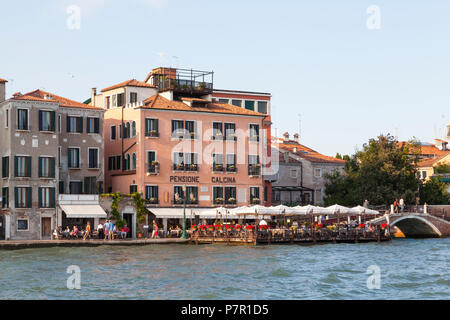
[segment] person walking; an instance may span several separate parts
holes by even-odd
[[[114,223],[110,220],[109,227],[109,238],[110,240],[114,240],[114,235],[115,227]]]
[[[405,205],[404,200],[402,197],[399,202],[400,210],[400,212],[403,212],[404,210]]]
[[[104,225],[104,240],[107,240],[109,237],[109,229],[110,227],[109,220],[106,220],[106,221]]]
[[[89,236],[90,238],[91,230],[91,226],[89,221],[88,220],[87,224],[83,239],[84,240],[86,240]]]
[[[398,206],[398,202],[397,198],[396,198],[393,204],[394,206],[394,212],[397,213],[398,213],[399,209]]]
[[[153,226],[152,239],[157,238],[159,238],[158,231],[158,226],[154,220],[153,222]]]

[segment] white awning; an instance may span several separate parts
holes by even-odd
[[[80,204],[79,205],[73,204],[59,204],[60,208],[65,212],[67,218],[75,218],[79,219],[90,218],[107,218],[107,214],[100,205],[90,204],[84,204],[86,205]]]
[[[181,208],[147,208],[150,212],[154,214],[158,219],[183,219],[183,209]],[[186,209],[186,218],[189,219],[191,218],[191,213],[190,209]],[[193,212],[192,217],[192,218],[196,218]]]
[[[193,219],[197,216],[201,219],[238,219],[239,217],[233,214],[228,210],[224,208],[186,208],[186,219]],[[147,208],[150,212],[154,214],[158,219],[183,219],[183,208]]]

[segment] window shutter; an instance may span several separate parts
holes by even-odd
[[[19,207],[18,198],[18,189],[16,186],[14,189],[15,208],[18,208]]]
[[[27,206],[25,207],[29,208],[32,208],[32,188],[30,187],[28,188],[27,189]]]
[[[68,133],[71,132],[70,119],[70,118],[68,115],[66,118],[67,122],[66,120],[66,130]]]
[[[94,127],[95,125],[94,131],[95,133],[99,133],[100,130],[99,129],[100,124],[99,120],[100,120],[99,118],[95,118],[94,123]]]
[[[78,119],[79,119],[77,123],[78,125],[77,132],[79,133],[83,133],[83,117],[79,117]]]
[[[87,121],[87,126],[86,124],[87,132],[88,133],[92,133],[91,122],[90,123],[90,119],[88,116]]]
[[[56,161],[54,157],[52,158],[50,158],[50,176],[51,178],[55,178],[55,167]]]
[[[158,133],[159,131],[159,120],[157,119],[155,119],[155,129]]]
[[[42,188],[40,188],[42,187],[38,188],[38,207],[40,208],[44,207],[42,205]]]
[[[146,136],[150,131],[149,124],[150,120],[149,119],[145,119],[145,130]]]
[[[51,129],[49,130],[53,131],[56,131],[56,115],[54,111],[52,112],[51,113]]]
[[[39,156],[38,163],[38,176],[41,177],[42,177],[42,163],[43,159],[40,157]]]
[[[32,159],[31,157],[27,157],[27,172],[26,176],[29,177],[33,176],[32,175],[32,171],[31,173],[32,167]]]
[[[42,131],[42,112],[43,111],[39,110],[39,131]]]
[[[51,208],[55,208],[56,207],[55,204],[55,195],[56,189],[54,188],[50,188],[50,206]]]
[[[14,176],[17,177],[18,177],[18,158],[16,155],[14,158]]]

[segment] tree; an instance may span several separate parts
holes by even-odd
[[[448,164],[440,164],[434,168],[434,172],[437,174],[445,174],[450,173],[450,165]]]
[[[395,199],[403,197],[406,202],[413,203],[418,187],[418,180],[416,176],[417,163],[419,159],[417,151],[417,141],[412,141],[408,144],[399,147],[398,143],[392,135],[381,135],[376,139],[372,139],[363,146],[363,150],[357,152],[352,156],[348,158],[343,174],[335,173],[326,176],[325,193],[325,204],[330,205],[337,203],[344,205],[351,206],[361,204],[367,199],[372,205],[383,205],[392,203]]]
[[[444,182],[440,181],[438,177],[433,177],[420,187],[420,198],[422,204],[426,203],[432,205],[445,205],[449,203],[449,196],[447,192],[447,187]]]

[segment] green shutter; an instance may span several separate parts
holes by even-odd
[[[41,177],[42,177],[42,163],[43,159],[40,157],[39,156],[38,163],[38,176]]]
[[[55,195],[56,189],[54,188],[50,188],[50,206],[51,208],[55,208],[56,207],[55,204]]]
[[[78,126],[77,131],[79,133],[83,133],[83,117],[79,117],[77,123]]]
[[[56,115],[54,111],[52,112],[51,113],[51,127],[50,131],[57,131],[55,130],[56,126]]]
[[[43,207],[42,204],[42,189],[44,188],[39,187],[38,190],[38,208],[42,208]]]
[[[18,202],[18,187],[15,187],[14,190],[14,196],[15,204],[15,208],[18,208],[19,207]]]
[[[27,161],[26,160],[27,168],[27,172],[26,176],[29,177],[33,176],[32,175],[32,171],[31,173],[32,167],[32,157],[26,157]]]
[[[33,188],[29,187],[27,189],[27,203],[26,207],[28,208],[32,208],[32,189]]]
[[[39,131],[42,131],[42,112],[43,111],[39,110]]]
[[[50,158],[50,176],[51,178],[55,178],[55,168],[56,160],[53,156],[53,158]]]
[[[16,155],[14,158],[14,176],[17,177],[18,177],[18,158]]]
[[[71,132],[70,122],[70,118],[68,115],[66,118],[67,122],[66,120],[66,130],[68,133]]]

